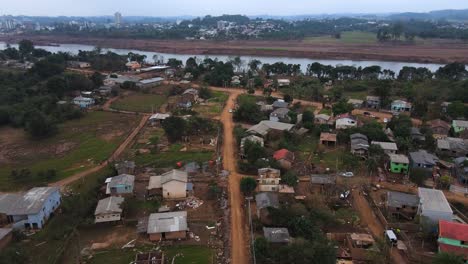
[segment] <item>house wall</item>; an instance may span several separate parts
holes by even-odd
[[[97,215],[95,217],[95,223],[108,222],[118,221],[121,219],[121,215],[118,213],[111,213],[107,214],[103,214]]]
[[[127,185],[123,186],[124,185],[120,186],[113,187],[110,189],[110,193],[113,194],[132,194],[133,192],[133,185]]]
[[[409,168],[409,164],[395,163],[391,162],[390,167],[390,171],[394,173],[407,173]]]
[[[428,210],[424,210],[424,212],[421,208],[417,211],[419,211],[421,215],[426,217],[430,220],[435,223],[438,223],[439,220],[443,220],[452,221],[453,217],[453,213],[444,212]]]
[[[278,192],[279,188],[279,186],[277,185],[263,185],[263,184],[258,186],[259,192]]]
[[[186,198],[187,194],[186,193],[186,183],[185,183],[178,181],[173,181],[175,180],[163,184],[163,191],[162,189],[163,198],[168,199],[173,199]]]
[[[453,126],[454,130],[455,133],[459,133],[465,130],[465,128],[463,127]]]
[[[165,239],[167,240],[184,239],[186,238],[187,234],[187,232],[185,231],[180,231],[176,232],[169,232],[164,234]]]
[[[149,240],[152,241],[160,241],[162,238],[162,233],[152,233],[154,234],[149,234]]]

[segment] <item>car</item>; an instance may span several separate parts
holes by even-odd
[[[344,177],[353,177],[354,175],[354,173],[352,172],[342,172],[340,175]]]
[[[233,109],[229,109],[229,113],[233,113]]]
[[[369,116],[373,115],[371,113],[366,111],[367,112],[363,112],[363,115]]]
[[[396,246],[398,241],[397,237],[394,232],[393,230],[386,230],[384,233],[384,235],[387,240],[392,246]]]

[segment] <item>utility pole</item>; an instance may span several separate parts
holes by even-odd
[[[253,227],[252,223],[251,210],[250,203],[253,198],[254,197],[246,197],[245,199],[247,200],[248,204],[248,209],[249,223],[250,227],[251,243],[251,249],[252,253],[253,263],[256,264],[255,248],[254,243]]]

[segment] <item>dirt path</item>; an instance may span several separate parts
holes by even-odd
[[[234,108],[236,99],[242,92],[234,89],[227,91],[230,95],[223,111],[220,119],[223,124],[224,129],[223,148],[223,163],[224,169],[230,171],[229,182],[229,196],[231,215],[231,263],[240,264],[245,264],[249,263],[249,249],[247,241],[248,241],[246,233],[247,230],[242,205],[243,197],[240,191],[240,181],[243,176],[236,172],[236,168],[237,160],[235,154],[235,140],[233,134],[234,123],[229,109]]]
[[[125,140],[121,144],[106,161],[103,162],[99,165],[76,174],[59,181],[49,184],[49,186],[62,187],[70,184],[78,180],[96,172],[104,168],[111,162],[117,159],[129,145],[134,139],[143,127],[144,127],[150,116],[148,115],[143,115],[139,124]]]
[[[353,200],[353,204],[355,208],[359,213],[361,218],[362,223],[369,228],[372,234],[376,238],[382,238],[385,230],[382,224],[374,213],[368,202],[364,196],[363,196],[359,190],[353,190],[352,193]],[[393,263],[398,264],[402,264],[407,263],[406,259],[399,253],[397,249],[393,249],[395,250],[391,250],[391,256]]]

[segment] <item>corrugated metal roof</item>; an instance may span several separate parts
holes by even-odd
[[[279,201],[278,196],[276,193],[266,192],[261,192],[263,193],[258,193],[255,197],[257,208],[258,209],[260,209],[270,207],[278,208],[279,206]]]
[[[35,187],[23,194],[4,194],[0,195],[0,212],[9,215],[24,215],[35,214],[39,212],[43,207],[48,197],[54,193],[59,191],[59,188],[55,187]]]
[[[407,156],[402,154],[389,154],[390,161],[394,163],[409,164],[409,160]]]
[[[123,209],[122,211],[121,204],[126,200],[122,197],[116,197],[112,196],[101,200],[100,199],[98,203],[95,211],[95,215],[113,213],[122,213]]]
[[[396,151],[398,150],[396,143],[390,142],[384,142],[372,141],[371,144],[380,145],[383,150],[387,150]]]
[[[387,194],[387,206],[394,207],[399,207],[405,206],[418,207],[419,203],[419,199],[416,195],[399,192],[388,191]]]
[[[187,219],[187,211],[177,211],[179,212],[155,213],[154,213],[149,216],[148,223],[147,234],[161,233],[172,232],[184,231],[188,230]]]
[[[288,243],[290,240],[290,236],[287,228],[273,228],[263,227],[264,237],[265,237],[267,241],[274,243]]]
[[[453,213],[453,212],[443,192],[440,190],[424,188],[419,187],[421,188],[418,188],[418,195],[420,199],[420,204],[423,212],[427,210],[431,211],[440,212]]]

